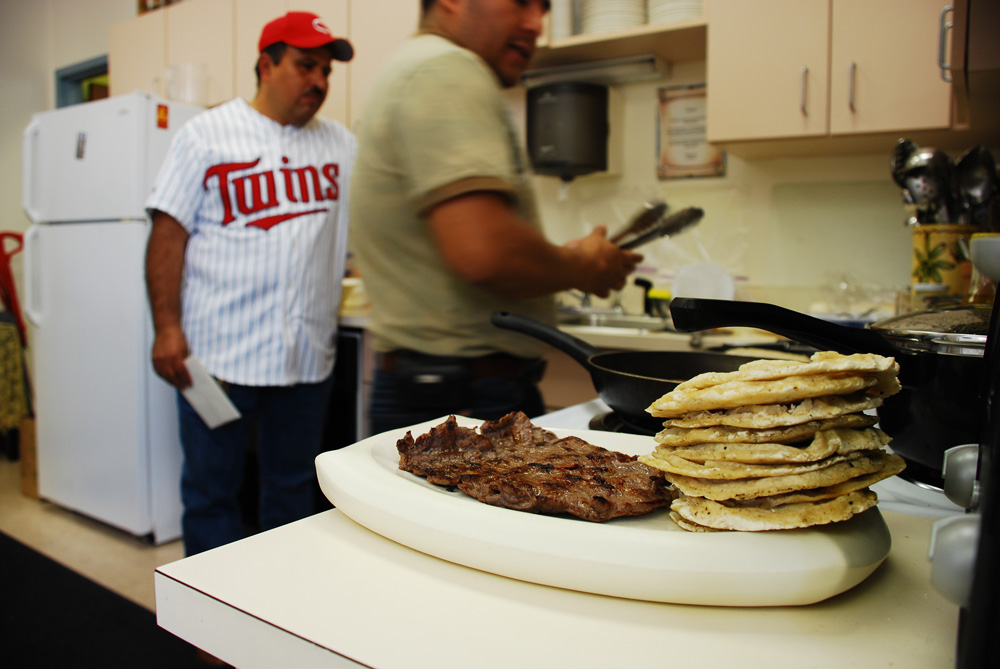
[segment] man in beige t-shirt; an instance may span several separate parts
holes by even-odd
[[[388,61],[376,83],[360,125],[359,151],[352,184],[350,243],[372,304],[371,328],[379,358],[370,413],[373,433],[453,413],[488,419],[520,409],[533,416],[545,410],[537,389],[545,345],[535,339],[491,326],[490,316],[494,310],[507,310],[551,323],[554,318],[554,293],[571,288],[603,296],[621,287],[641,257],[607,242],[603,228],[565,246],[553,245],[542,235],[523,151],[505,108],[502,88],[517,84],[532,55],[548,3],[543,0],[422,0],[421,30]]]

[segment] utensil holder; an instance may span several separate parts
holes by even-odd
[[[933,294],[934,300],[960,302],[968,295],[972,265],[967,251],[969,241],[976,230],[973,226],[943,223],[919,225],[913,228],[913,257],[911,277],[911,293],[915,308],[926,308],[941,305],[929,304],[919,304],[925,295]]]

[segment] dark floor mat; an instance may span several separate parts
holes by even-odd
[[[50,559],[0,532],[0,602],[0,652],[5,666],[18,669],[62,667],[130,667],[183,669],[187,667],[205,667],[197,659],[194,647],[157,626],[153,613]]]

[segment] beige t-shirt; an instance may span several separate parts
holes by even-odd
[[[387,63],[374,87],[359,128],[359,149],[352,182],[350,243],[372,305],[371,327],[377,351],[405,349],[436,355],[474,356],[498,352],[536,358],[547,346],[531,337],[494,327],[489,321],[493,310],[503,309],[552,323],[555,303],[551,297],[526,300],[501,298],[462,280],[448,268],[433,240],[424,214],[433,206],[462,193],[487,190],[505,194],[522,218],[540,229],[525,157],[506,109],[498,78],[480,57],[442,37],[422,33],[410,39]]]

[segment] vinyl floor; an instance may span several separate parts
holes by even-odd
[[[24,495],[21,490],[21,473],[20,462],[0,456],[0,530],[35,550],[150,611],[155,611],[154,572],[156,567],[184,558],[183,546],[180,540],[158,546],[101,523],[51,504]]]

